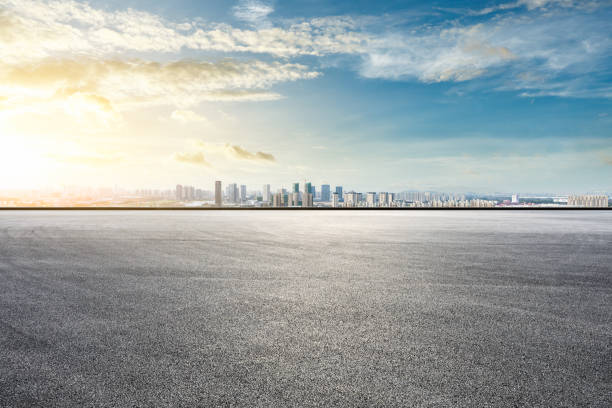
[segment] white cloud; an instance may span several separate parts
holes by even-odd
[[[20,106],[39,102],[63,100],[77,95],[102,110],[123,109],[145,105],[171,105],[181,107],[191,106],[206,100],[255,101],[279,99],[279,95],[265,90],[276,83],[317,77],[318,73],[310,71],[303,65],[289,63],[252,61],[248,62],[225,60],[215,63],[191,61],[179,61],[163,64],[139,60],[128,61],[80,59],[81,60],[43,60],[39,62],[17,65],[0,65],[0,94],[6,98],[4,105]]]
[[[235,18],[254,24],[262,24],[268,15],[272,13],[274,9],[270,4],[255,0],[240,0],[238,4],[233,9]]]
[[[276,158],[273,154],[261,151],[252,152],[238,145],[233,145],[229,143],[224,144],[216,143],[208,143],[201,141],[196,141],[195,145],[204,150],[208,153],[221,154],[231,159],[243,161],[248,161],[271,164],[276,162]]]
[[[583,10],[586,4],[593,6],[595,1],[579,2],[568,0],[519,0],[479,11],[483,15],[521,7],[541,11],[520,15],[513,13],[481,17],[479,24],[464,24],[461,20],[434,25],[412,26],[388,24],[388,18],[339,16],[300,20],[270,22],[268,18],[273,9],[271,4],[253,0],[241,1],[233,10],[238,17],[248,22],[267,21],[247,29],[240,29],[227,24],[204,24],[197,20],[179,23],[168,21],[153,14],[129,9],[124,11],[106,11],[75,1],[0,0],[0,64],[16,65],[41,61],[47,58],[87,58],[94,60],[117,58],[135,52],[157,52],[164,58],[180,55],[183,49],[228,53],[244,53],[267,54],[287,59],[302,55],[325,57],[334,54],[358,56],[356,70],[364,77],[403,80],[416,79],[423,82],[467,81],[485,75],[505,72],[506,77],[498,87],[538,90],[538,82],[516,81],[512,79],[522,72],[535,72],[541,79],[541,89],[557,82],[560,75],[583,77],[606,68],[606,59],[612,48],[609,25],[601,17]],[[194,98],[188,92],[179,92],[180,97],[186,96],[186,105],[202,100],[272,100],[282,97],[266,88],[277,82],[315,77],[317,73],[291,68],[294,77],[248,85],[223,80],[224,86],[212,89],[207,85],[204,93],[199,85],[185,84],[170,88],[196,89]],[[250,83],[257,82],[258,75],[245,75]],[[593,83],[581,91],[598,88]],[[582,8],[580,12],[569,7]]]

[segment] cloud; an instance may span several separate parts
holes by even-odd
[[[595,7],[598,2],[594,1],[556,0],[518,0],[518,1],[507,3],[485,8],[481,10],[471,12],[472,15],[484,15],[500,11],[504,11],[524,7],[528,10],[533,10],[542,8],[555,7],[569,8],[576,7],[582,8],[589,7]]]
[[[210,163],[206,160],[202,152],[198,152],[194,153],[174,153],[172,157],[176,162],[199,166],[212,167]]]
[[[225,144],[225,150],[228,155],[233,158],[241,160],[248,160],[268,162],[274,162],[276,161],[275,157],[271,154],[259,151],[255,153],[252,153],[244,149],[239,146],[235,145]]]
[[[12,63],[55,56],[59,54],[76,54],[93,57],[133,51],[138,52],[178,53],[183,49],[210,51],[264,53],[286,57],[301,55],[322,55],[332,53],[354,52],[361,49],[361,43],[366,39],[365,35],[354,31],[356,22],[351,17],[327,17],[274,26],[270,24],[255,24],[255,29],[239,29],[226,24],[206,24],[196,21],[175,23],[150,13],[130,9],[123,11],[108,11],[95,8],[86,3],[70,0],[45,2],[33,0],[0,0],[0,8],[4,10],[0,17],[1,56],[4,61]],[[255,1],[243,1],[234,9],[234,13],[243,20],[255,23],[263,21],[273,10],[269,4]]]
[[[274,9],[270,4],[255,0],[240,0],[238,4],[233,8],[234,16],[239,19],[254,24],[262,24],[266,17],[274,11]]]
[[[108,11],[77,1],[0,0],[0,65],[21,66],[51,59],[83,58],[100,61],[120,59],[123,54],[152,53],[175,56],[185,50],[208,51],[227,53],[267,54],[283,58],[285,64],[290,58],[307,55],[320,57],[324,66],[324,57],[338,54],[355,56],[348,62],[362,77],[424,82],[465,82],[481,77],[498,77],[497,89],[526,90],[535,95],[545,92],[550,85],[577,78],[573,85],[584,84],[583,88],[567,88],[553,93],[560,96],[608,95],[600,89],[606,85],[612,43],[609,25],[601,13],[590,13],[594,7],[605,7],[596,1],[579,2],[570,0],[519,0],[480,10],[477,24],[470,23],[471,19],[421,24],[394,22],[391,17],[339,16],[291,20],[268,19],[274,8],[267,1],[243,0],[232,10],[238,19],[254,24],[247,28],[237,28],[228,24],[204,23],[200,20],[176,23],[153,14],[135,10]],[[280,95],[266,90],[272,83],[316,77],[318,73],[292,67],[291,71],[296,77],[270,81],[265,85],[239,85],[232,81],[225,81],[226,86],[204,91],[197,85],[170,85],[172,91],[181,90],[171,103],[184,100],[187,105],[203,100],[261,101],[279,99]],[[525,71],[533,72],[543,79],[539,81],[517,81],[512,78]],[[520,8],[540,11],[531,13],[505,12]],[[102,93],[95,93],[107,98],[114,106],[115,100]],[[135,82],[132,86],[132,96],[136,95]],[[251,83],[261,75],[250,76]],[[601,72],[599,79],[591,74]]]
[[[82,58],[77,61],[72,59],[45,59],[38,62],[16,65],[0,65],[0,94],[7,98],[6,104],[15,106],[37,102],[61,100],[77,95],[99,106],[101,110],[125,109],[136,106],[149,105],[170,105],[183,107],[192,106],[202,101],[256,101],[277,99],[282,96],[265,90],[277,83],[318,77],[319,73],[308,70],[304,65],[289,63],[253,61],[241,62],[227,59],[216,63],[197,61],[181,61],[162,63],[139,60],[99,60]]]
[[[184,124],[194,122],[207,122],[206,117],[200,115],[190,110],[176,110],[172,112],[171,117],[172,119]]]

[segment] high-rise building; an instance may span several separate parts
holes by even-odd
[[[368,207],[376,207],[376,193],[374,192],[368,192],[366,196],[366,203]]]
[[[285,202],[286,196],[281,189],[280,191],[273,195],[273,207],[279,208],[281,207],[285,207]]]
[[[313,207],[313,197],[312,193],[304,193],[302,197],[302,207]]]
[[[316,188],[313,184],[311,187],[311,191],[313,199],[314,200],[316,200],[317,197],[316,192]]]
[[[230,183],[226,188],[226,195],[228,202],[233,203],[237,203],[239,200],[239,192],[238,187],[236,183]]]
[[[393,193],[384,192],[380,192],[379,195],[379,206],[384,207],[389,207],[393,205]]]
[[[293,183],[292,187],[292,191],[290,192],[295,193],[299,193],[299,183]]]
[[[176,200],[180,200],[179,201],[183,199],[183,186],[179,184],[177,184],[175,190],[175,196]]]
[[[331,196],[332,207],[337,208],[335,207],[339,207],[339,197],[337,192],[335,192],[331,194],[332,198]]]
[[[270,202],[271,195],[270,194],[270,184],[265,184],[264,186],[263,184],[262,199],[264,200],[262,201],[267,203]]]
[[[519,196],[518,194],[514,194],[513,196],[512,194],[511,203],[514,204],[519,204]]]
[[[243,202],[247,200],[247,186],[245,185],[241,185],[240,188],[240,201]]]
[[[288,195],[291,197],[292,204],[291,205],[295,206],[299,206],[300,204],[300,197],[299,190],[298,192],[294,192]]]
[[[325,202],[329,202],[330,200],[330,185],[324,184],[325,185],[321,185],[321,201]]]
[[[312,187],[310,182],[304,182],[304,190],[302,196],[302,207],[311,207],[313,206],[313,202]]]
[[[342,202],[343,200],[343,187],[341,186],[336,186],[335,190],[338,195],[339,201]]]
[[[359,201],[361,200],[361,194],[353,191],[349,191],[351,192],[344,193],[344,202],[346,207],[355,207],[359,205]]]
[[[195,188],[192,186],[183,186],[183,195],[184,199],[189,200],[194,200],[195,198]]]
[[[215,181],[215,206],[219,206],[218,207],[222,206],[222,182],[220,181]]]

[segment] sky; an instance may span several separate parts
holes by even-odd
[[[213,190],[214,180],[244,184],[255,190],[268,183],[280,187],[307,180],[315,185],[329,184],[362,191],[433,190],[459,192],[612,192],[612,1],[536,0],[477,1],[255,0],[140,0],[76,1],[0,0],[0,189],[76,186],[142,188],[171,188],[178,183]]]

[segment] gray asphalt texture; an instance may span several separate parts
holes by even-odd
[[[548,407],[571,406],[607,407],[612,405],[612,212],[190,212],[176,211],[132,212],[125,211],[43,212],[0,212],[0,406],[20,407],[87,406],[233,406],[240,407],[331,406]]]

